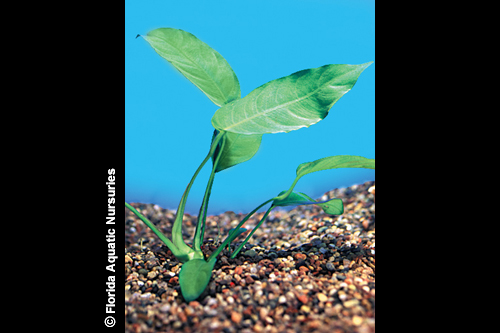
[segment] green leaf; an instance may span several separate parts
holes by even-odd
[[[369,66],[372,62],[359,65],[327,65],[317,68],[303,70],[282,78],[271,81],[257,88],[245,97],[227,104],[220,108],[212,118],[212,124],[216,129],[243,134],[259,134],[287,132],[312,125],[325,118],[333,104],[353,87],[362,71]]]
[[[228,132],[225,134],[226,138],[225,146],[215,172],[219,172],[226,169],[249,160],[257,153],[262,139],[262,135],[246,135]],[[220,152],[217,149],[212,159],[214,162]],[[212,142],[218,132],[216,129],[212,138]]]
[[[310,173],[329,169],[344,168],[362,168],[375,169],[375,159],[370,159],[363,157],[359,156],[345,155],[340,155],[334,156],[327,157],[311,162],[301,164],[297,167],[296,171],[297,179],[305,175]]]
[[[168,61],[188,79],[200,89],[213,102],[219,106],[234,100],[239,99],[241,95],[239,82],[234,72],[228,63],[219,53],[190,33],[181,30],[170,28],[160,28],[149,32],[144,38],[154,49],[159,55]]]
[[[316,204],[322,208],[325,213],[333,215],[339,215],[343,214],[344,210],[343,202],[341,199],[337,198],[333,198],[325,202],[321,202],[317,203]]]
[[[179,275],[179,282],[182,294],[185,300],[188,302],[192,301],[198,298],[205,289],[209,282],[211,277],[212,271],[216,261],[216,258],[215,258],[208,262],[203,259],[195,259],[187,262],[182,265]]]
[[[343,214],[344,210],[343,202],[340,198],[335,198],[323,201],[317,202],[315,200],[303,193],[301,193],[302,195],[310,200],[315,204],[321,207],[325,213],[332,215],[339,215]]]
[[[305,194],[300,192],[292,192],[289,196],[284,199],[278,200],[278,199],[273,202],[273,206],[285,206],[306,205],[315,204],[319,206],[323,209],[325,213],[333,215],[338,215],[343,214],[344,209],[342,200],[337,198],[327,200],[318,202]],[[282,191],[279,195],[286,193],[286,191]]]
[[[310,200],[306,197],[301,194],[303,193],[292,192],[284,199],[277,199],[273,201],[272,206],[291,206],[304,204],[308,204],[312,201],[316,202],[314,201],[316,200]],[[287,192],[285,191],[281,191],[283,192],[280,192],[279,196]]]
[[[291,195],[294,188],[300,178],[307,174],[314,172],[331,169],[342,168],[362,168],[375,169],[375,159],[369,159],[361,156],[343,155],[340,155],[327,157],[311,162],[303,163],[298,166],[296,170],[296,178],[288,190],[280,193],[274,200],[280,202],[287,199],[288,196]],[[337,206],[328,206],[333,211],[337,211]]]

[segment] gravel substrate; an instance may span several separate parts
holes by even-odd
[[[133,213],[126,209],[125,233],[126,237],[125,276],[125,324],[126,332],[294,332],[375,332],[375,181],[347,188],[332,190],[323,196],[343,198],[345,210],[342,216],[325,215],[317,206],[301,206],[289,211],[273,211],[235,259],[229,259],[230,253],[225,250],[217,259],[209,286],[197,300],[187,303],[182,298],[178,278],[181,266],[168,249]],[[219,216],[208,216],[203,250],[208,255],[217,248],[217,224],[221,229],[219,242],[223,241],[229,229],[234,228],[245,215],[227,212]],[[169,237],[175,213],[150,204],[132,203],[135,207]],[[196,221],[195,216],[186,215],[184,223],[185,241],[193,239]],[[261,213],[247,221],[244,227],[250,229],[237,239],[233,248],[240,242],[262,217]]]

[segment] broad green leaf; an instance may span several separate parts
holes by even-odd
[[[227,104],[220,108],[212,118],[212,125],[219,130],[243,134],[259,134],[287,132],[312,125],[325,118],[333,104],[353,87],[362,71],[369,66],[372,62],[359,65],[327,65],[317,68],[303,70],[282,78],[271,81],[257,88],[245,97]]]
[[[375,169],[375,159],[370,159],[363,157],[359,156],[345,155],[340,155],[334,156],[327,157],[311,162],[301,164],[297,167],[296,171],[297,179],[305,175],[310,173],[329,169],[344,168],[362,168]]]
[[[218,172],[249,160],[257,153],[262,139],[262,135],[246,135],[228,132],[226,132],[226,142],[220,159],[215,172]],[[216,152],[212,158],[214,162],[220,150],[216,150]],[[212,140],[214,139],[218,132],[219,131],[215,130]]]
[[[289,196],[281,200],[277,200],[273,201],[273,206],[287,206],[306,205],[315,204],[319,206],[323,209],[325,213],[333,215],[338,215],[343,214],[343,203],[341,199],[336,198],[318,202],[305,194],[300,192],[292,192]],[[286,191],[282,191],[279,195],[286,193]]]
[[[160,28],[149,32],[144,38],[153,48],[159,55],[168,61],[188,79],[200,89],[213,102],[219,106],[234,100],[239,99],[241,95],[239,82],[234,72],[228,63],[219,53],[190,33],[181,30],[170,28]]]
[[[182,265],[179,275],[179,282],[182,294],[185,300],[188,302],[192,301],[198,298],[205,289],[209,282],[211,277],[212,271],[216,261],[216,258],[208,262],[203,259],[195,259],[187,262]]]

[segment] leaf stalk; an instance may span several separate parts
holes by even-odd
[[[194,248],[201,251],[201,245],[203,241],[204,236],[208,203],[217,167],[222,154],[220,152],[215,159],[205,192],[198,216],[198,220],[197,224],[194,238],[193,243]],[[226,140],[225,136],[225,132],[221,132],[216,136],[221,136],[222,140],[220,151],[223,151]],[[216,148],[219,141],[214,141]],[[213,150],[214,144],[211,145],[211,151]]]
[[[176,215],[172,229],[172,238],[173,244],[182,250],[187,251],[192,249],[184,243],[182,236],[182,222],[184,214],[184,211],[187,200],[188,195],[193,184],[197,176],[207,161],[211,158],[214,153],[219,142],[224,136],[224,132],[221,132],[222,134],[216,137],[213,143],[209,152],[201,164],[196,171],[187,187],[184,192],[178,207]],[[197,251],[201,253],[201,249]]]

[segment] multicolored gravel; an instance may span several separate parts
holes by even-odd
[[[230,253],[225,250],[218,258],[208,287],[197,300],[187,303],[182,298],[178,278],[181,266],[168,249],[137,217],[127,209],[125,225],[126,244],[125,269],[125,332],[277,332],[326,332],[330,333],[353,332],[375,332],[375,181],[327,192],[323,198],[343,198],[345,210],[341,216],[325,215],[317,206],[301,206],[289,211],[273,211],[235,259],[229,259]],[[223,241],[229,229],[234,228],[245,215],[228,212],[220,215],[208,217],[203,251],[208,255]],[[135,207],[169,237],[175,213],[150,204],[132,203]],[[185,214],[184,220],[184,240],[191,240],[195,229],[196,217]],[[262,212],[249,219],[244,226],[249,229],[235,241],[236,246],[262,217]],[[218,226],[221,230],[218,239]]]

